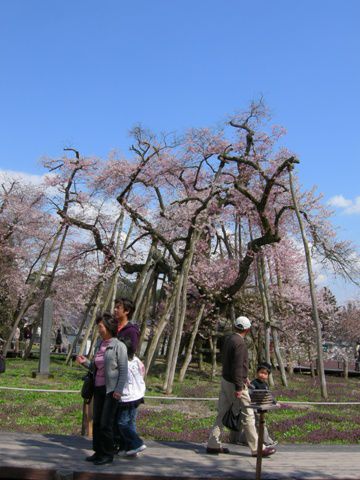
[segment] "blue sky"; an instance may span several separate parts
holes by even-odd
[[[360,2],[356,0],[252,0],[102,0],[1,0],[0,5],[0,56],[1,60],[0,93],[1,98],[0,123],[0,169],[42,174],[38,161],[42,155],[60,156],[64,146],[74,146],[85,155],[105,156],[114,148],[126,152],[129,144],[128,131],[137,122],[154,130],[181,131],[187,127],[213,125],[262,95],[272,113],[274,123],[287,127],[286,145],[298,155],[301,161],[297,171],[305,188],[316,185],[326,201],[332,201],[335,210],[334,223],[341,228],[340,237],[357,243],[360,236],[359,142],[360,82]],[[359,292],[348,286],[342,290],[342,296]]]

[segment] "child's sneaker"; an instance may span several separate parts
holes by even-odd
[[[116,453],[116,455],[121,456],[119,457],[124,456],[126,455],[126,451],[124,450],[117,450]]]
[[[133,456],[141,452],[147,448],[145,444],[144,444],[139,447],[135,449],[129,450],[126,452],[126,456]]]

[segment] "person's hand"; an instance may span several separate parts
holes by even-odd
[[[120,400],[121,398],[121,394],[118,392],[113,392],[113,398],[117,399],[115,400]]]
[[[247,376],[245,383],[246,386],[249,386],[251,382],[249,378]]]
[[[238,391],[235,391],[234,394],[237,399],[240,399],[242,394],[242,390]]]
[[[86,361],[86,357],[83,355],[78,355],[76,358],[76,362],[81,365],[82,364]]]

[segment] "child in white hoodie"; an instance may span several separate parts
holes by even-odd
[[[133,456],[146,449],[146,445],[137,433],[136,428],[137,407],[144,402],[144,396],[146,387],[144,380],[145,369],[143,364],[140,359],[136,356],[130,339],[124,339],[128,352],[128,379],[123,390],[119,404],[117,420],[118,429],[122,440],[121,443],[127,456]]]

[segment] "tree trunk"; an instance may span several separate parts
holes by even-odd
[[[270,364],[271,363],[270,352],[270,343],[271,321],[269,307],[265,291],[266,287],[266,283],[265,278],[266,276],[264,271],[265,267],[263,259],[261,252],[257,257],[258,286],[260,294],[261,301],[263,309],[264,320],[265,338],[265,361]],[[269,384],[271,388],[274,384],[274,381],[271,373],[269,376]],[[260,359],[263,360],[263,358]]]
[[[299,210],[292,177],[292,167],[288,167],[289,175],[289,179],[292,199],[303,242],[306,259],[310,292],[312,305],[312,316],[316,333],[316,341],[319,369],[318,373],[320,378],[321,390],[321,394],[322,398],[327,399],[328,397],[323,359],[321,323],[319,318],[314,280],[311,257],[308,243],[305,232],[301,215]]]
[[[343,376],[345,380],[348,380],[349,366],[348,358],[346,356],[343,360]]]
[[[146,375],[147,375],[152,364],[154,355],[157,351],[158,347],[158,344],[166,326],[168,324],[169,320],[174,308],[175,297],[174,291],[167,296],[165,303],[164,311],[155,329],[149,345],[148,346],[146,354],[144,361]],[[176,285],[178,281],[177,276],[175,280],[174,290],[176,290]]]
[[[278,289],[279,296],[278,305],[278,309],[280,313],[284,312],[283,297],[282,298],[283,287],[281,275],[278,263],[278,259],[275,256],[275,265],[276,281]],[[284,376],[281,372],[281,377],[283,385],[287,387],[287,380],[286,371],[290,377],[293,376],[294,362],[292,357],[292,353],[290,350],[287,356],[286,354],[286,368],[283,364],[284,372]],[[278,332],[275,326],[274,328],[275,332],[274,337],[274,349],[276,357],[280,365],[279,358],[282,362],[282,358],[280,350],[280,343],[278,340]],[[280,371],[282,372],[282,367],[280,367]],[[277,351],[279,353],[279,357],[278,355]]]
[[[280,345],[278,333],[278,327],[274,324],[273,305],[269,289],[268,281],[266,276],[265,267],[264,257],[262,255],[261,260],[261,265],[262,279],[264,287],[264,293],[269,313],[271,333],[273,342],[274,351],[279,368],[281,377],[282,384],[287,387],[288,385],[285,366],[281,353],[280,349]]]
[[[92,307],[93,309],[89,323],[87,327],[81,344],[79,350],[80,355],[84,353],[87,341],[94,327],[96,317],[99,311],[103,313],[108,310],[112,312],[113,311],[117,287],[118,277],[122,255],[132,227],[131,223],[123,248],[120,248],[120,243],[124,217],[124,211],[123,209],[117,219],[112,232],[110,243],[112,243],[116,237],[116,242],[114,262],[110,265],[108,262],[104,262],[99,278],[100,278],[93,292],[76,337],[65,361],[69,362],[73,351],[81,334]],[[103,298],[105,289],[105,276],[115,262],[115,267],[109,280],[109,286],[105,298]],[[91,347],[91,349],[97,336],[97,332],[93,332]]]
[[[198,368],[199,372],[203,372],[204,370],[203,352],[202,347],[203,349],[203,340],[201,339],[197,340],[195,346],[198,356]]]
[[[177,361],[177,357],[176,352],[179,348],[181,338],[179,338],[179,334],[181,318],[181,308],[182,296],[184,280],[184,271],[183,267],[180,273],[179,271],[179,280],[176,286],[175,295],[174,313],[173,320],[173,326],[171,334],[170,341],[168,348],[167,357],[167,366],[165,376],[165,380],[163,385],[163,389],[166,394],[171,394],[172,390],[172,373],[176,366]]]
[[[171,394],[179,351],[180,343],[186,314],[187,302],[187,292],[188,276],[192,263],[195,247],[200,237],[200,231],[195,229],[189,244],[188,251],[182,265],[176,296],[174,319],[174,330],[172,333],[168,355],[168,361],[164,385],[164,389],[167,394]]]
[[[217,371],[217,362],[216,358],[217,342],[218,339],[216,335],[210,335],[209,340],[211,352],[211,381],[213,381],[216,375]]]
[[[294,375],[294,361],[290,352],[289,352],[287,356],[287,372],[289,377],[292,378]]]
[[[86,305],[86,309],[83,315],[82,320],[77,332],[76,336],[71,345],[68,352],[66,360],[66,364],[70,364],[69,363],[72,357],[74,351],[79,340],[81,333],[88,318],[89,314],[91,310],[94,306],[94,301],[97,296],[99,285],[98,283],[93,290],[90,299]]]
[[[98,312],[100,308],[102,298],[104,290],[104,279],[101,279],[98,285],[100,285],[99,286],[95,300],[95,304],[93,308],[92,314],[88,325],[85,331],[85,333],[81,344],[79,350],[79,355],[83,355],[84,352],[86,347],[87,341],[93,329]]]
[[[110,242],[116,237],[115,257],[114,262],[115,267],[113,272],[109,283],[109,287],[107,291],[106,296],[102,304],[101,311],[103,314],[106,310],[113,313],[117,290],[118,280],[122,257],[132,229],[132,222],[131,224],[122,249],[120,247],[120,243],[122,231],[123,222],[124,218],[124,211],[122,210],[119,217],[116,222],[113,230]],[[104,263],[103,270],[106,271],[111,266]]]
[[[309,347],[308,352],[308,356],[310,369],[310,373],[312,378],[315,378],[316,375],[315,370],[313,359],[312,353],[311,351],[311,347]]]
[[[164,274],[162,280],[158,275],[153,284],[152,290],[151,310],[150,314],[151,322],[151,327],[149,327],[149,334],[147,339],[147,343],[143,358],[144,359],[147,357],[154,331],[155,331],[157,319],[157,312],[158,302],[160,306],[160,304],[162,299],[166,299],[166,293],[164,292],[165,278]],[[158,293],[158,285],[161,281],[161,285],[159,291],[159,296]],[[159,349],[159,345],[156,350],[156,355],[158,355]],[[151,360],[151,364],[153,363]]]
[[[19,323],[25,313],[29,307],[29,304],[33,296],[40,284],[42,275],[43,275],[49,261],[50,257],[53,252],[63,230],[63,225],[60,225],[55,235],[47,253],[38,272],[37,272],[29,290],[24,300],[20,309],[15,317],[13,326],[9,336],[3,350],[4,358],[11,346],[11,343],[14,336]]]
[[[133,293],[132,299],[136,307],[133,316],[135,319],[140,308],[140,304],[142,300],[144,293],[144,284],[146,289],[148,281],[146,279],[149,275],[149,270],[151,274],[154,269],[155,263],[156,263],[153,256],[156,248],[154,242],[150,248],[147,258],[146,262],[137,280]]]
[[[69,228],[66,224],[63,234],[58,251],[57,256],[50,275],[49,275],[45,290],[42,295],[42,301],[41,301],[36,321],[33,327],[36,329],[40,324],[42,319],[43,311],[43,303],[47,297],[51,296],[51,291],[53,283],[55,279],[56,273],[60,260]],[[27,359],[30,355],[34,340],[34,334],[31,339],[28,347],[24,353],[23,358]]]
[[[147,287],[141,307],[137,318],[137,322],[140,329],[139,348],[138,352],[140,355],[141,347],[145,338],[148,326],[149,313],[152,307],[153,293],[154,287],[156,288],[157,277],[154,270],[148,282]]]
[[[286,370],[285,364],[282,357],[280,349],[280,343],[279,341],[277,327],[273,325],[272,325],[271,329],[273,341],[274,348],[274,352],[277,360],[281,376],[281,381],[283,385],[283,386],[287,387],[288,385]]]
[[[185,356],[184,362],[180,371],[179,376],[179,382],[183,382],[189,365],[190,365],[192,358],[192,352],[193,350],[196,337],[203,314],[205,308],[205,304],[202,304],[199,311],[197,316],[195,322],[187,348]]]

